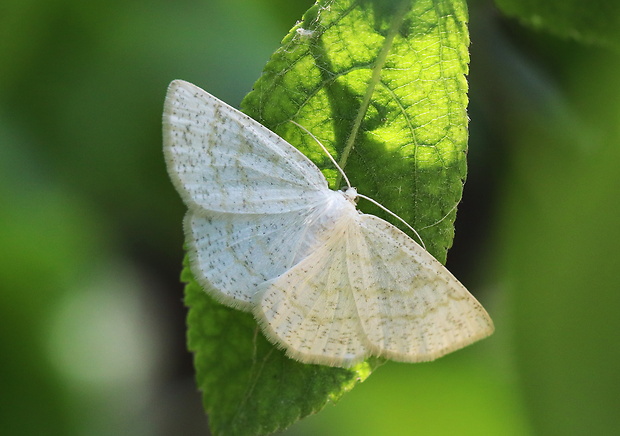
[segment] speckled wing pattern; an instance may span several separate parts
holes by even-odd
[[[359,213],[350,199],[341,192],[331,191],[319,169],[295,148],[255,121],[193,85],[182,81],[173,81],[169,87],[164,110],[164,152],[170,176],[189,209],[185,219],[185,232],[193,274],[206,291],[225,304],[253,312],[267,337],[286,351],[288,355],[303,362],[348,367],[372,355],[408,362],[431,360],[491,334],[494,326],[486,311],[449,271],[407,235],[379,217]]]
[[[432,360],[487,336],[493,332],[492,321],[482,306],[449,271],[413,240],[394,226],[379,218],[371,215],[345,212],[334,225],[330,238],[307,257],[285,273],[262,286],[260,305],[254,311],[266,334],[274,341],[285,345],[289,356],[305,362],[341,366],[351,366],[371,355],[380,356],[403,362],[418,362]]]
[[[190,83],[175,80],[169,87],[163,116],[164,152],[170,177],[189,209],[185,219],[185,230],[192,268],[200,284],[223,303],[250,311],[253,296],[259,284],[285,271],[296,262],[306,246],[307,228],[304,221],[321,210],[330,192],[325,179],[316,166],[300,152],[260,124]]]

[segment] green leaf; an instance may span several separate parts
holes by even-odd
[[[338,161],[360,193],[370,196],[398,214],[418,230],[428,250],[443,263],[453,238],[453,224],[466,172],[467,114],[466,79],[468,56],[467,10],[463,0],[332,0],[323,0],[314,5],[284,39],[266,66],[263,74],[242,104],[244,111],[300,149],[322,169],[332,188],[340,188],[338,174],[325,154],[309,136],[289,121],[294,120],[315,134]],[[304,416],[316,412],[364,379],[380,364],[380,359],[371,359],[351,369],[302,364],[287,357],[264,338],[251,315],[219,305],[202,291],[185,268],[186,303],[189,307],[189,348],[194,352],[197,377],[214,434],[264,434],[282,429]],[[360,202],[360,209],[400,224],[368,202]]]
[[[589,1],[577,0],[495,0],[502,11],[508,15],[516,17],[531,27],[543,29],[561,37],[568,37],[584,42],[593,43],[620,48],[620,2],[612,0],[593,0]]]
[[[190,309],[188,317],[188,346],[195,354],[194,360],[198,383],[203,393],[204,406],[209,415],[211,431],[216,435],[251,435],[268,434],[284,428],[303,417],[318,411],[329,401],[335,401],[345,392],[351,389],[356,382],[364,380],[379,363],[378,361],[361,363],[352,369],[333,368],[319,365],[306,365],[286,357],[283,351],[276,348],[264,338],[251,314],[223,306],[210,298],[193,279],[186,260],[183,278],[187,281],[185,303]]]
[[[460,201],[466,170],[467,124],[467,87],[468,39],[465,2],[456,0],[386,1],[322,1],[309,10],[298,27],[313,31],[313,36],[300,37],[295,28],[283,41],[283,45],[273,56],[255,87],[241,104],[245,112],[296,146],[322,168],[332,187],[336,189],[337,172],[324,153],[308,135],[288,121],[293,119],[310,130],[339,162],[358,191],[377,200],[411,224],[421,235],[429,251],[440,261],[445,262],[447,249],[451,246],[456,204]],[[361,201],[360,209],[388,219],[380,209]]]

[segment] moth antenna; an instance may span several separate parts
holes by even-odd
[[[321,148],[329,158],[334,165],[338,170],[347,184],[348,188],[352,187],[348,178],[343,170],[336,161],[323,144],[307,129],[303,126],[296,122],[292,120],[289,121],[294,124],[307,133]],[[358,193],[357,197],[365,199],[376,205],[386,212],[399,220],[404,224],[416,235],[420,242],[423,248],[426,250],[425,244],[418,232],[402,218],[375,200],[371,198],[364,195]]]
[[[399,216],[375,200],[371,198],[361,194],[357,194],[358,197],[363,198],[378,206],[383,210],[399,220],[404,224],[416,235],[420,242],[423,248],[426,250],[426,247],[421,237],[417,231],[403,219]]]
[[[420,229],[423,230],[432,227],[440,223],[444,220],[457,208],[458,204],[457,202],[442,218],[435,222]]]
[[[307,133],[321,148],[329,158],[333,164],[341,174],[347,185],[349,189],[352,187],[347,176],[344,171],[339,165],[323,144],[307,129],[303,126],[292,120],[288,120],[292,123]]]

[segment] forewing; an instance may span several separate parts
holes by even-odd
[[[258,303],[255,308],[255,315],[268,338],[285,349],[288,355],[305,363],[315,363],[334,366],[348,367],[362,360],[369,355],[352,291],[347,270],[348,254],[346,246],[347,228],[351,220],[346,214],[323,234],[323,239],[307,257],[273,281],[265,283],[257,295]]]
[[[204,209],[217,212],[242,213],[269,213],[302,209],[322,198],[328,189],[326,180],[318,168],[298,150],[257,122],[192,84],[178,80],[170,84],[166,98],[163,119],[164,152],[170,176],[175,186],[190,209]]]
[[[428,361],[470,344],[493,333],[493,323],[484,308],[448,270],[408,236],[386,221],[371,215],[359,215],[358,225],[351,228],[349,240],[349,249],[358,255],[348,257],[353,292],[363,328],[373,355],[380,355],[396,360],[408,362]]]

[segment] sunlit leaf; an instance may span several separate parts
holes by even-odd
[[[468,53],[467,13],[464,2],[459,0],[358,0],[324,0],[312,7],[284,39],[266,66],[263,74],[242,104],[244,111],[303,151],[323,170],[333,189],[341,187],[337,172],[312,138],[288,121],[295,120],[316,135],[340,163],[359,192],[374,198],[401,216],[417,229],[430,252],[443,262],[453,237],[453,223],[466,172],[467,114],[466,80]],[[251,315],[216,304],[195,283],[186,267],[186,302],[189,307],[189,348],[194,351],[198,383],[202,391],[212,430],[216,434],[265,434],[284,428],[302,417],[319,410],[369,375],[378,363],[374,358],[351,369],[302,364],[288,358],[264,338]],[[391,219],[374,206],[360,203],[360,209]]]

